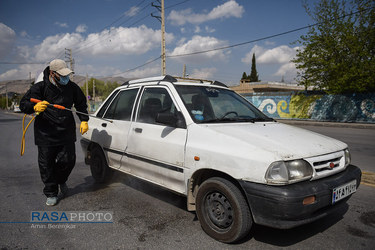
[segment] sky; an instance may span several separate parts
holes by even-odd
[[[97,78],[121,76],[128,78],[140,78],[161,75],[161,22],[150,15],[160,16],[160,12],[150,4],[159,5],[157,1],[143,0],[0,0],[0,81],[26,79],[37,76],[54,58],[67,59],[68,49],[72,51],[75,74]],[[165,0],[166,73],[170,75],[182,76],[185,64],[187,77],[218,80],[229,85],[238,85],[243,72],[250,74],[252,56],[255,52],[257,72],[261,81],[283,81],[294,83],[297,72],[295,65],[291,62],[301,45],[295,42],[302,36],[307,33],[307,29],[267,39],[262,39],[313,24],[313,20],[308,15],[303,6],[303,0]],[[306,0],[311,7],[318,0]],[[194,53],[209,50],[207,53]]]

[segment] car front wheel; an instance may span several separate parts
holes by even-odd
[[[111,178],[113,173],[112,169],[108,166],[105,156],[102,150],[98,147],[94,147],[91,152],[90,167],[91,173],[96,182],[100,183],[104,183],[110,180]]]
[[[252,225],[252,217],[247,202],[239,189],[231,182],[223,178],[215,177],[204,181],[198,190],[196,200],[197,215],[203,229],[208,235],[217,240],[222,242],[229,243],[236,242],[248,234]]]

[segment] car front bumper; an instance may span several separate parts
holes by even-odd
[[[284,229],[292,228],[301,225],[306,224],[319,219],[331,213],[338,212],[341,210],[350,196],[332,205],[332,195],[333,189],[356,179],[357,189],[361,180],[361,171],[357,166],[349,165],[344,171],[328,177],[313,181],[306,181],[284,186],[275,186],[253,183],[245,181],[239,181],[246,194],[253,217],[255,223],[275,228]],[[303,204],[304,199],[315,195],[315,202],[308,205]]]

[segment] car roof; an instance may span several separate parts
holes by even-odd
[[[163,82],[168,82],[175,85],[203,85],[213,85],[228,88],[225,84],[218,81],[217,81],[198,79],[189,78],[175,77],[168,75],[164,75],[166,76],[161,76],[145,78],[133,80],[128,81],[121,85],[128,87],[132,85],[144,85],[153,84],[156,82],[160,83]]]

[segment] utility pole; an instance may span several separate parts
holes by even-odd
[[[86,72],[86,94],[87,102],[89,110],[90,110],[89,94],[88,89],[88,75]]]
[[[157,18],[161,23],[161,57],[162,61],[161,68],[162,75],[166,75],[166,63],[165,44],[165,17],[164,4],[164,0],[157,0],[157,1],[160,5],[160,6],[152,4],[152,6],[156,8],[161,12],[161,16],[156,16],[152,14],[150,15],[153,17]]]
[[[183,73],[182,77],[185,78],[186,76],[186,64],[184,64],[183,69]]]
[[[74,59],[72,57],[72,49],[69,49],[65,48],[65,58],[68,63],[69,61],[70,67],[70,68],[73,72],[74,70]],[[70,78],[73,82],[73,76],[71,73]]]
[[[95,103],[95,79],[93,79],[93,100]]]
[[[6,109],[8,112],[8,91],[7,87],[8,83],[5,84],[6,88]]]

